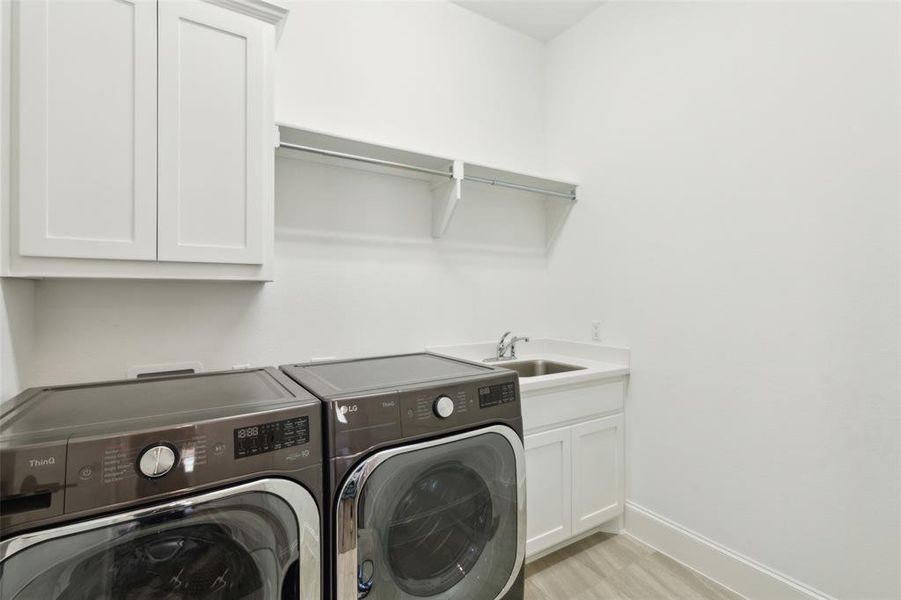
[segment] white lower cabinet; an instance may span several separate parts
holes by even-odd
[[[527,491],[527,556],[533,556],[545,550],[555,547],[620,515],[624,505],[623,415],[619,414],[595,419],[525,436]]]

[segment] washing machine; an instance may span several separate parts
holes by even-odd
[[[521,600],[523,596],[523,562],[525,551],[525,472],[518,376],[510,370],[424,353],[371,358],[283,365],[282,370],[323,401],[326,483],[327,557],[330,595],[337,600],[450,600]]]
[[[322,498],[321,403],[277,369],[267,368],[27,390],[0,408],[0,600],[322,600],[321,502]]]

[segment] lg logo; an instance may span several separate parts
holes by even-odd
[[[47,466],[55,464],[55,457],[50,457],[43,459],[31,459],[27,462],[29,462],[29,466],[33,468]]]
[[[350,413],[354,413],[358,411],[358,406],[355,404],[351,405],[343,405],[338,407],[337,412],[337,419],[339,423],[346,424],[348,423],[348,419],[347,415]]]

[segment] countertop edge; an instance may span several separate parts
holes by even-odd
[[[520,378],[520,391],[525,394],[531,392],[627,376],[630,372],[629,349],[549,339],[536,339],[534,344],[528,347],[523,346],[516,360],[530,360],[541,359],[569,363],[583,368],[583,369],[531,378]],[[494,346],[492,342],[447,346],[431,346],[426,348],[427,351],[444,356],[472,361],[481,363]],[[599,356],[626,359],[621,362],[615,362],[564,353],[568,346],[580,354],[596,351]],[[504,361],[487,363],[493,366],[504,367]]]

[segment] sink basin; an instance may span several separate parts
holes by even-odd
[[[547,360],[535,359],[537,360],[521,360],[506,362],[495,362],[494,364],[499,367],[509,369],[517,372],[522,378],[535,377],[585,369],[585,367],[578,366]]]

